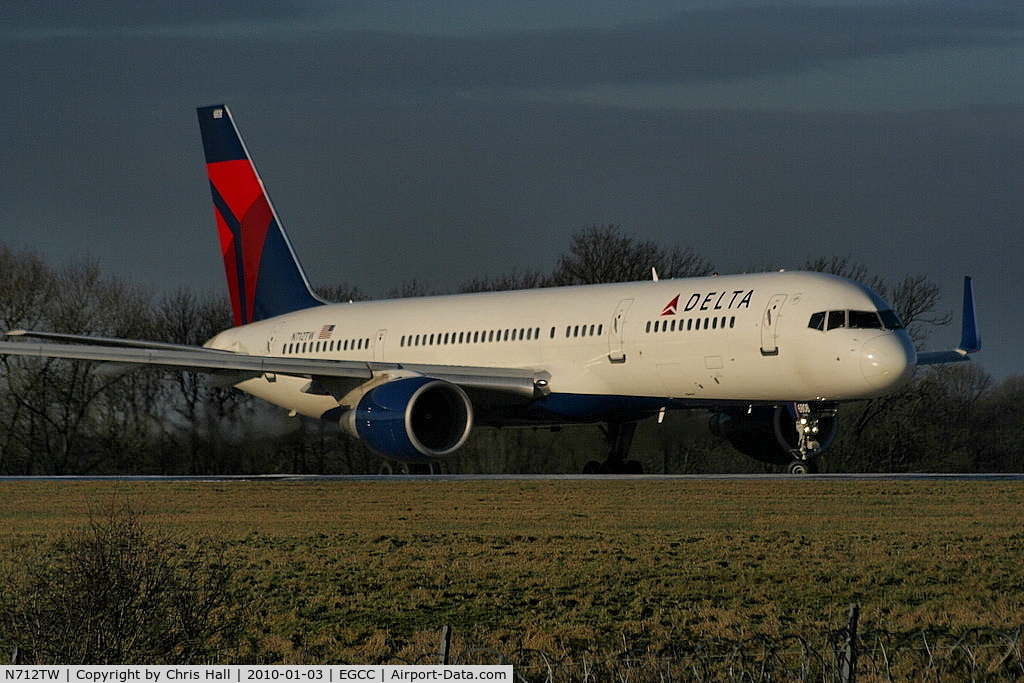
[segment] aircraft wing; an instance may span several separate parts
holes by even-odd
[[[971,277],[965,276],[964,283],[962,317],[962,330],[960,343],[956,348],[948,350],[919,352],[917,356],[917,365],[926,365],[959,362],[970,360],[968,354],[975,353],[981,349],[981,339],[978,326],[973,289],[973,281]]]
[[[59,358],[125,365],[144,365],[195,370],[212,373],[228,373],[234,383],[265,374],[278,374],[329,380],[348,379],[358,384],[383,374],[422,375],[450,382],[468,389],[513,394],[525,398],[533,398],[538,388],[546,386],[547,373],[527,369],[368,362],[364,361],[284,357],[243,354],[203,347],[157,342],[18,330],[7,335],[38,338],[48,340],[40,343],[0,341],[0,355]]]

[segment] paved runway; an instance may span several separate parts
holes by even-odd
[[[948,481],[1024,481],[1024,473],[945,474],[931,473],[870,473],[866,474],[827,474],[805,475],[771,474],[637,475],[583,475],[561,474],[524,475],[480,474],[402,475],[313,475],[291,474],[254,475],[190,476],[14,476],[0,477],[0,482],[51,481],[73,482],[77,481],[166,482],[250,482],[254,481],[277,482],[390,481],[585,481],[625,480],[630,481],[752,481],[768,480],[791,481],[916,481],[925,480]]]

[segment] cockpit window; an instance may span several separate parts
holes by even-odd
[[[896,313],[890,309],[886,309],[878,312],[886,329],[904,329],[904,325]]]
[[[846,325],[846,311],[830,311],[828,314],[828,323],[827,328],[828,330],[845,327]]]
[[[904,326],[895,312],[890,309],[879,311],[847,311],[841,310],[817,312],[811,315],[808,325],[809,328],[822,331],[848,327],[852,329],[903,329]]]
[[[851,311],[849,313],[849,327],[857,329],[882,329],[882,322],[877,312],[873,311]]]

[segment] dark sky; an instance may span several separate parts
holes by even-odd
[[[35,249],[55,265],[89,253],[107,270],[161,291],[188,284],[201,292],[224,287],[194,107],[224,102],[230,106],[312,282],[325,285],[348,283],[379,296],[412,279],[440,291],[487,273],[551,269],[573,232],[593,224],[619,224],[639,239],[692,246],[722,272],[799,267],[810,257],[846,256],[889,281],[923,273],[943,287],[943,310],[957,313],[954,326],[932,334],[933,347],[957,342],[962,275],[975,275],[985,349],[977,359],[996,379],[1023,372],[1024,305],[1024,9],[1018,1],[908,2],[863,0],[806,2],[509,2],[393,0],[326,2],[251,1],[188,4],[179,0],[39,3],[0,1],[0,241]]]

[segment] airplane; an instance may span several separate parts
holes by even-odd
[[[0,342],[0,354],[197,369],[291,412],[330,421],[383,457],[386,466],[425,472],[464,445],[473,426],[555,427],[567,424],[599,424],[609,444],[605,460],[587,462],[584,473],[640,473],[643,467],[627,457],[638,421],[679,409],[711,410],[710,429],[744,454],[796,474],[811,473],[837,433],[840,403],[888,395],[909,382],[917,366],[964,361],[981,348],[971,277],[964,278],[961,342],[955,349],[918,353],[894,309],[868,287],[849,279],[817,272],[786,271],[493,292],[344,303],[326,303],[311,287],[226,105],[199,107],[197,112],[235,325],[200,346],[22,330],[6,333],[23,340]]]

